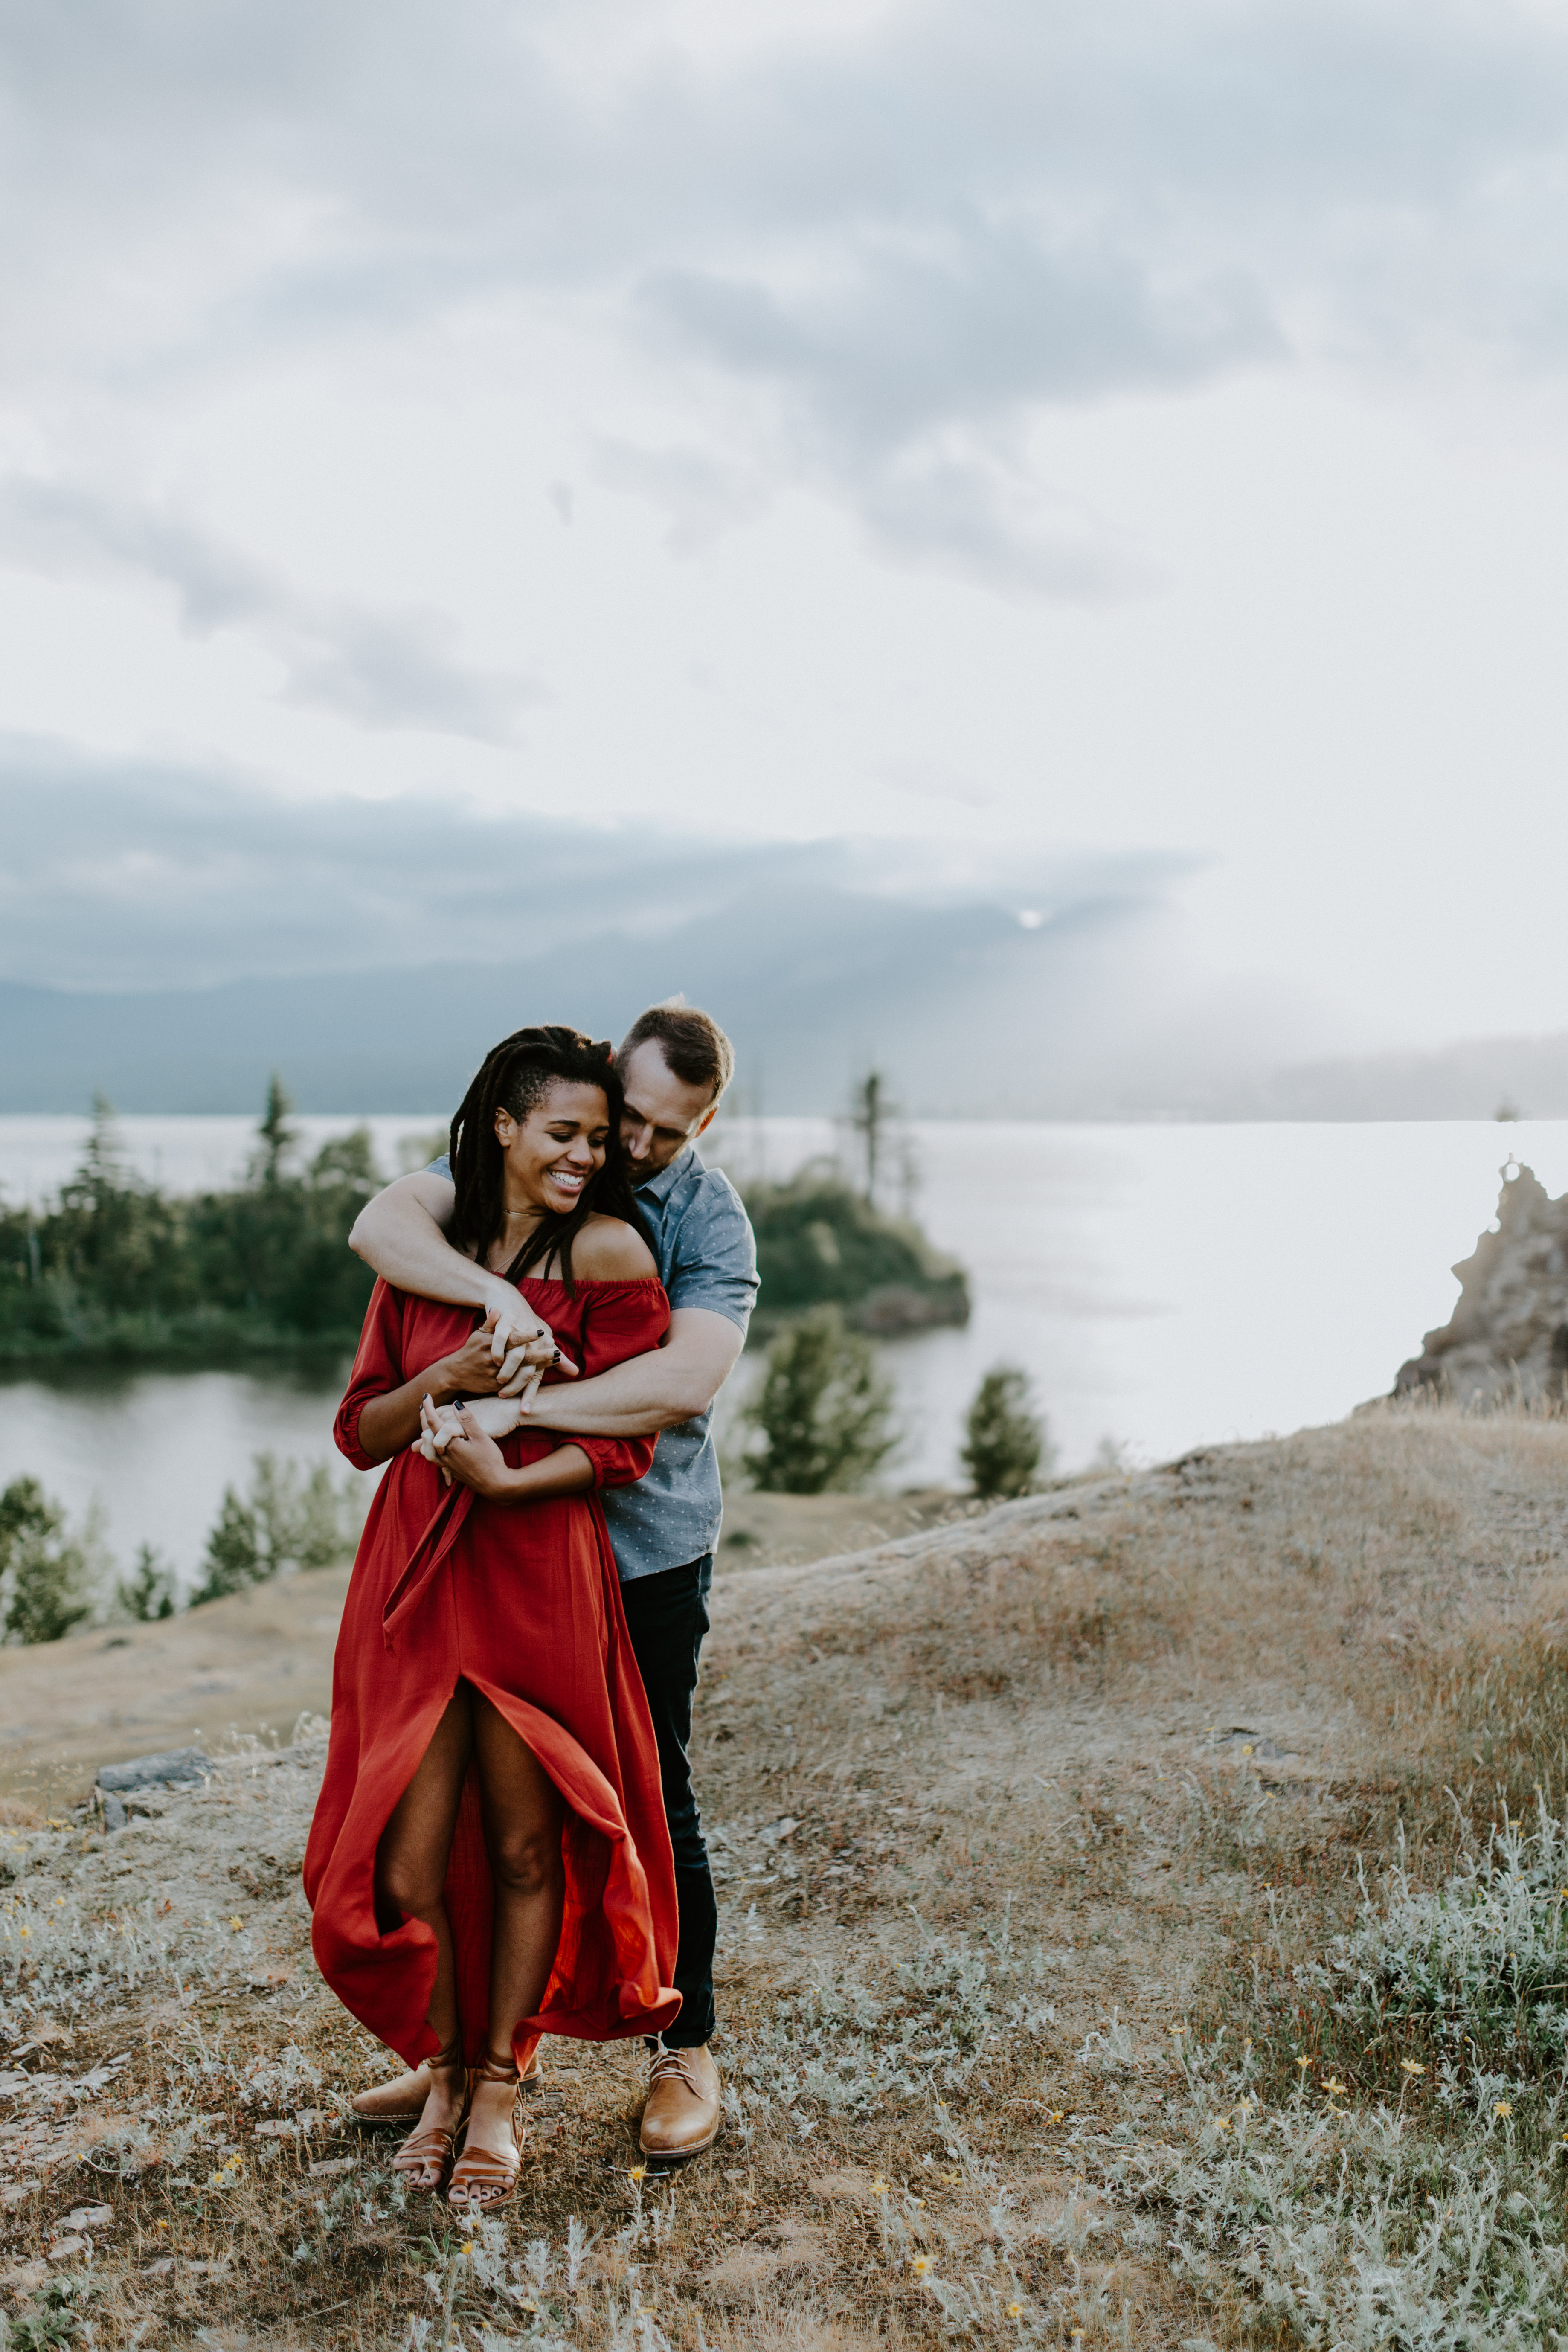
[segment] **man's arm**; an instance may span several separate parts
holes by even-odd
[[[672,1311],[668,1339],[662,1347],[628,1360],[575,1386],[542,1389],[527,1416],[529,1424],[605,1438],[648,1434],[670,1427],[707,1411],[733,1367],[743,1346],[743,1333],[728,1317],[704,1308],[677,1308]]]
[[[443,1233],[455,1207],[455,1190],[450,1180],[427,1171],[400,1178],[363,1206],[351,1231],[349,1245],[393,1286],[415,1296],[497,1314],[492,1355],[500,1366],[499,1384],[503,1393],[524,1381],[535,1383],[554,1360],[554,1336],[510,1282],[450,1247]],[[563,1357],[560,1368],[571,1376],[576,1369]],[[543,1339],[531,1343],[530,1335],[542,1331]]]

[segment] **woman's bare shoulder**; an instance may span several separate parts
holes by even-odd
[[[573,1245],[573,1269],[575,1276],[589,1280],[634,1280],[658,1277],[658,1266],[644,1238],[626,1222],[608,1215],[590,1216]]]

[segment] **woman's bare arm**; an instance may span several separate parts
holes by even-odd
[[[556,1358],[553,1336],[541,1317],[501,1276],[450,1247],[443,1229],[453,1214],[456,1194],[450,1180],[426,1171],[400,1178],[364,1205],[350,1233],[350,1246],[394,1287],[429,1299],[473,1307],[494,1318],[491,1349],[501,1370],[501,1391],[532,1395],[544,1371],[553,1366],[566,1377],[575,1377],[576,1366]]]
[[[457,1350],[449,1351],[397,1388],[370,1399],[361,1410],[358,1426],[359,1443],[363,1452],[381,1463],[413,1442],[419,1435],[421,1400],[428,1394],[439,1405],[460,1397],[494,1394],[499,1369],[493,1359],[491,1329],[482,1326]]]

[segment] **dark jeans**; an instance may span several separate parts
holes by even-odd
[[[684,1999],[679,2017],[662,2038],[668,2048],[694,2048],[710,2041],[715,2030],[713,1972],[717,1931],[715,1892],[688,1758],[700,1645],[709,1629],[708,1603],[713,1568],[711,1553],[686,1565],[622,1582],[621,1594],[628,1631],[647,1696],[658,1748],[663,1797],[674,1855],[679,1931],[674,1984]]]

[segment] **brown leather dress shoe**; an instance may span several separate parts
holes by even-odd
[[[366,2129],[406,2129],[418,2122],[432,2086],[427,2067],[423,2065],[356,2095],[350,2105],[357,2126]],[[542,2077],[540,2053],[537,2049],[521,2076],[520,2087],[524,2094],[538,2089]]]
[[[722,2119],[722,2087],[719,2072],[707,2046],[686,2049],[659,2049],[653,2062],[648,2095],[641,2121],[639,2143],[645,2154],[668,2162],[679,2162],[710,2149],[718,2135]]]

